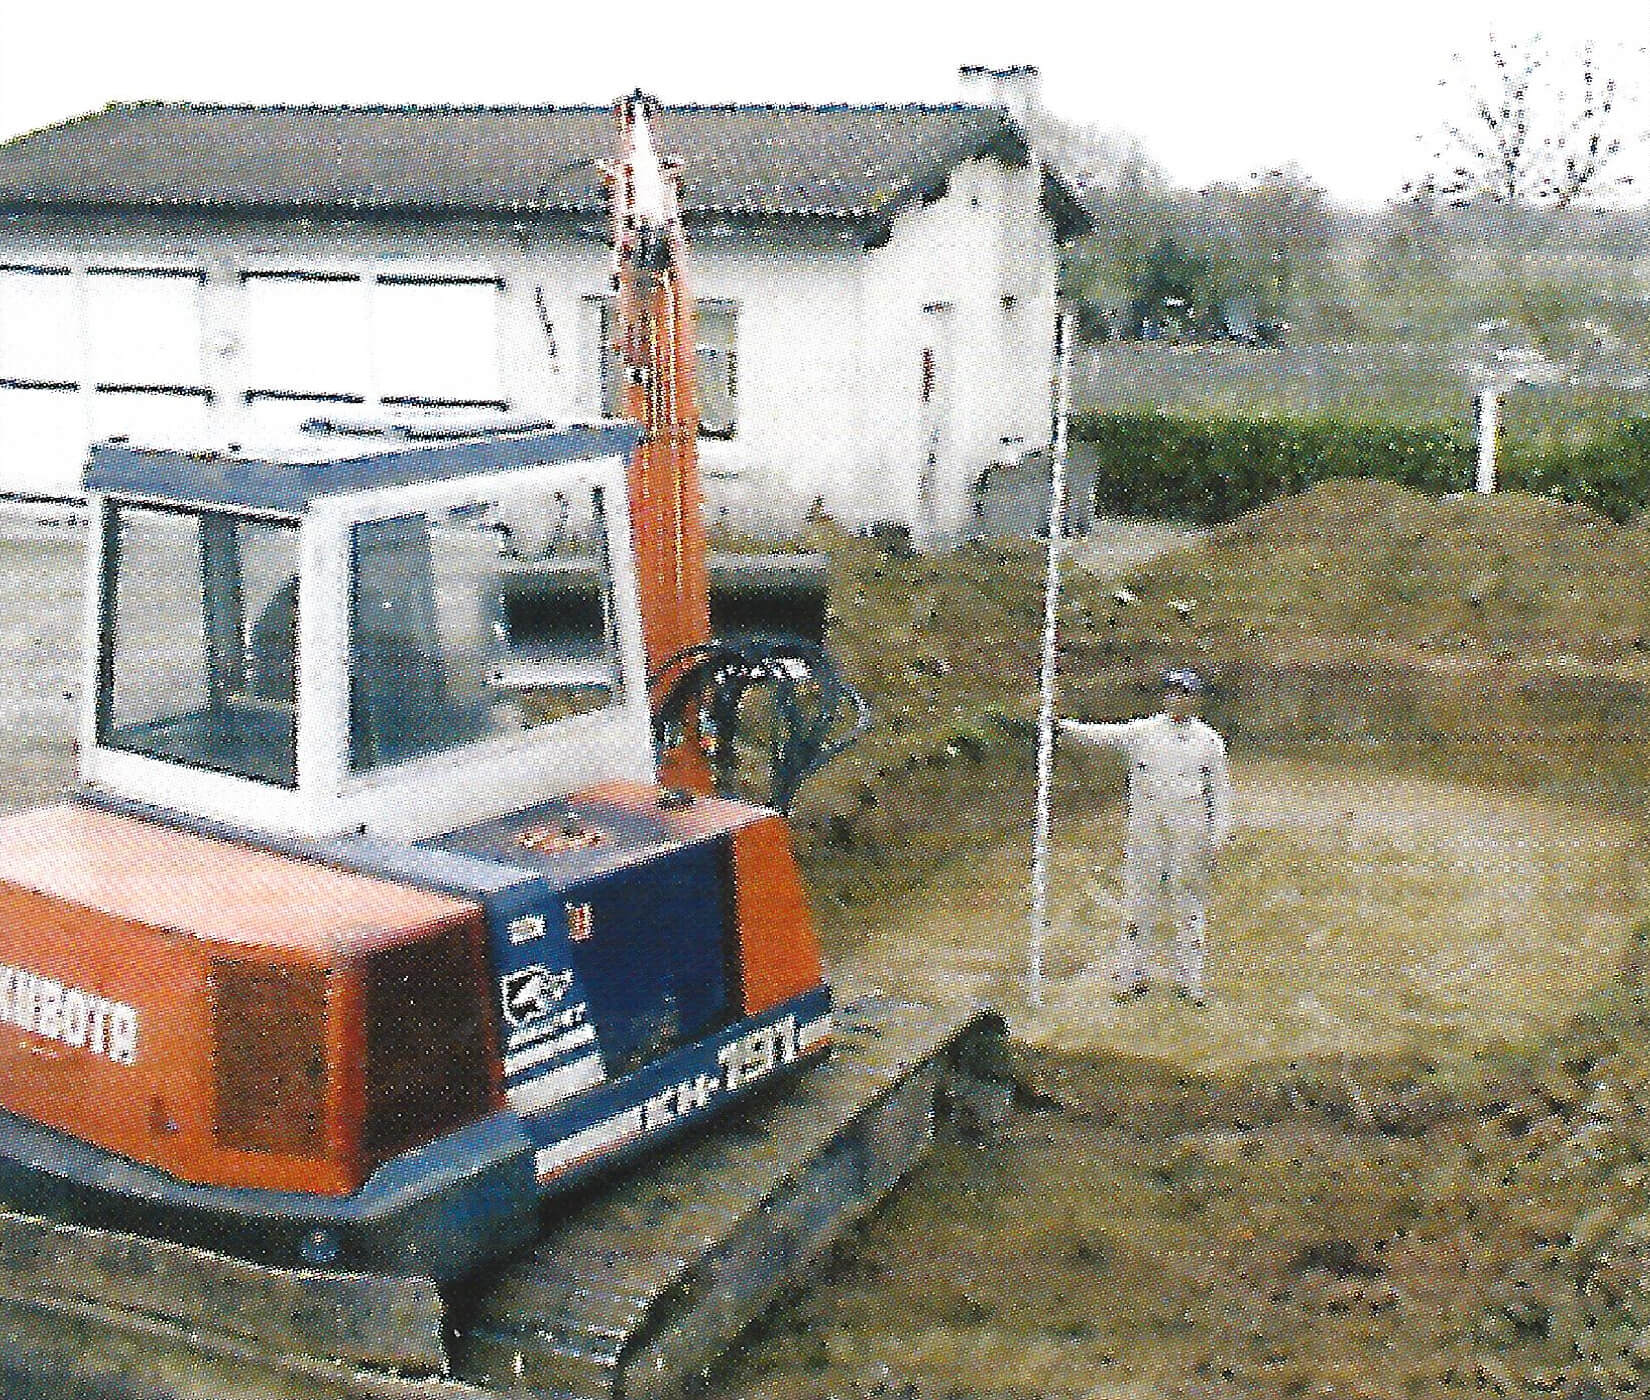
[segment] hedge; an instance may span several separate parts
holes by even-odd
[[[1326,479],[1364,477],[1386,478],[1434,495],[1472,488],[1477,452],[1471,439],[1448,429],[1320,419],[1256,419],[1170,416],[1148,411],[1114,412],[1085,411],[1072,416],[1071,437],[1097,446],[1096,508],[1101,512],[1218,522]],[[1621,522],[1650,503],[1650,418],[1624,420],[1608,437],[1579,446],[1545,449],[1514,439],[1502,439],[1499,467],[1501,489],[1535,491],[1586,504]]]

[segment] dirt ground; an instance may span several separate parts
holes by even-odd
[[[1614,986],[1649,887],[1641,812],[1574,805],[1528,779],[1505,787],[1440,768],[1322,761],[1234,743],[1240,831],[1215,887],[1211,1006],[1199,1012],[1158,994],[1120,1009],[1107,995],[1117,912],[1122,773],[1103,759],[1062,755],[1044,1008],[1025,1007],[1027,841],[1002,834],[1029,823],[1014,701],[980,722],[969,708],[1028,663],[1038,596],[1033,572],[1004,583],[1018,556],[973,554],[944,567],[865,558],[859,588],[888,593],[887,617],[861,609],[860,669],[890,656],[885,737],[850,757],[800,829],[840,988],[992,1002],[1010,1014],[1021,1081],[1017,1110],[999,1135],[944,1145],[809,1290],[772,1314],[706,1384],[704,1395],[779,1400],[1315,1396],[1343,1400],[1470,1394],[1585,1396],[1577,1376],[1603,1376],[1616,1394],[1640,1394],[1630,1369],[1577,1371],[1577,1355],[1624,1355],[1649,1328],[1576,1295],[1589,1266],[1551,1251],[1597,1214],[1593,1168],[1622,1177],[1614,1189],[1632,1219],[1650,1173],[1650,1131],[1627,1147],[1650,1054],[1609,1032],[1622,1083],[1616,1120],[1592,1111],[1605,1050],[1543,1050]],[[73,535],[0,533],[0,811],[46,800],[71,782],[81,590]],[[1197,597],[1215,648],[1291,577],[1323,578],[1311,559],[1222,602],[1203,578],[1211,554],[1168,555],[1144,596]],[[1104,621],[1105,594],[1086,603],[1117,653],[1144,656],[1158,623]],[[909,827],[906,802],[938,813],[933,834]],[[1565,575],[1564,597],[1593,601],[1609,593]],[[1517,1278],[1551,1304],[1496,1293]],[[1260,713],[1234,715],[1261,734]]]
[[[1586,1399],[1644,1394],[1650,1363],[1650,1022],[1624,971],[1645,904],[1642,536],[1548,501],[1432,502],[1375,483],[1345,483],[1269,508],[1204,544],[1119,566],[1139,605],[1113,605],[1110,581],[1071,598],[1063,661],[1067,712],[1112,719],[1151,703],[1139,677],[1190,653],[1217,676],[1216,720],[1231,737],[1241,828],[1215,888],[1211,1006],[1199,1012],[1161,994],[1117,1008],[1107,978],[1116,933],[1122,775],[1113,760],[1061,754],[1044,1007],[1025,1006],[1029,824],[1025,677],[1033,675],[1034,561],[957,559],[952,575],[872,562],[851,576],[873,609],[844,623],[850,653],[883,684],[890,735],[844,765],[826,827],[807,846],[841,985],[993,1001],[1010,1014],[1023,1080],[1018,1110],[997,1137],[943,1146],[815,1285],[765,1320],[712,1381],[708,1393],[742,1400],[1282,1397],[1371,1400],[1460,1395]],[[996,704],[1010,719],[977,732],[954,718]],[[1197,602],[1188,626],[1162,620],[1171,598]],[[884,659],[904,656],[909,684]]]
[[[1598,1361],[1621,1327],[1578,1322],[1577,1262],[1564,1250],[1601,1197],[1595,1181],[1565,1165],[1595,1158],[1599,1120],[1580,1111],[1600,1050],[1537,1052],[1613,995],[1647,884],[1640,823],[1514,792],[1326,765],[1237,755],[1234,768],[1242,824],[1213,899],[1213,1003],[1200,1012],[1162,994],[1119,1007],[1109,999],[1121,775],[1092,760],[1062,767],[1068,780],[1093,784],[1097,811],[1057,830],[1044,1008],[1025,1007],[1026,877],[1022,847],[966,853],[901,914],[898,936],[869,926],[839,980],[924,997],[974,996],[1008,1010],[1025,1079],[1017,1111],[998,1136],[943,1145],[818,1283],[759,1325],[709,1387],[732,1400],[822,1400],[833,1397],[1149,1400],[1220,1396],[1390,1400],[1453,1394],[1584,1397],[1594,1376],[1622,1395],[1640,1394],[1631,1363]]]
[[[1101,761],[1076,760],[1061,771],[1093,791],[1094,813],[1055,831],[1043,1008],[1031,1011],[1025,997],[1028,879],[1023,846],[960,856],[923,904],[905,910],[896,932],[872,913],[841,980],[924,998],[971,996],[1008,1010],[1016,1036],[1053,1049],[1127,1051],[1210,1072],[1313,1055],[1437,1053],[1526,1040],[1558,1026],[1620,963],[1628,929],[1648,890],[1640,823],[1525,795],[1433,780],[1237,754],[1233,766],[1240,826],[1216,883],[1211,908],[1211,1006],[1198,1011],[1164,995],[1117,1007],[1109,998],[1111,960],[1118,923],[1121,773]],[[1164,925],[1157,944],[1165,978],[1172,931]]]
[[[1068,542],[1067,557],[1072,563],[1101,578],[1115,577],[1165,554],[1188,547],[1204,536],[1205,532],[1196,528],[1141,519],[1097,516],[1084,535]]]

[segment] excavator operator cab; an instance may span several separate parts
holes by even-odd
[[[195,816],[306,836],[366,830],[413,840],[605,780],[654,778],[649,715],[625,491],[625,464],[637,432],[628,424],[534,430],[425,441],[403,433],[318,435],[312,449],[263,458],[203,456],[111,445],[95,448],[86,481],[94,509],[87,694],[93,698],[82,731],[82,777],[95,788]]]

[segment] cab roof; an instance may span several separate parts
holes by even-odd
[[[300,514],[317,498],[394,486],[453,479],[524,468],[629,455],[643,435],[640,426],[624,420],[574,426],[516,425],[449,436],[403,429],[328,429],[324,424],[312,443],[267,454],[150,448],[106,442],[93,446],[84,481],[86,492],[139,496],[190,506],[221,506]]]

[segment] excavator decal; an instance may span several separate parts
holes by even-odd
[[[512,1027],[523,1028],[549,1017],[566,994],[574,979],[572,971],[554,972],[541,965],[535,965],[502,978],[501,987],[505,1014]]]
[[[105,1058],[119,1065],[134,1065],[138,1057],[138,1012],[132,1007],[16,967],[0,965],[0,1020],[43,1038]]]

